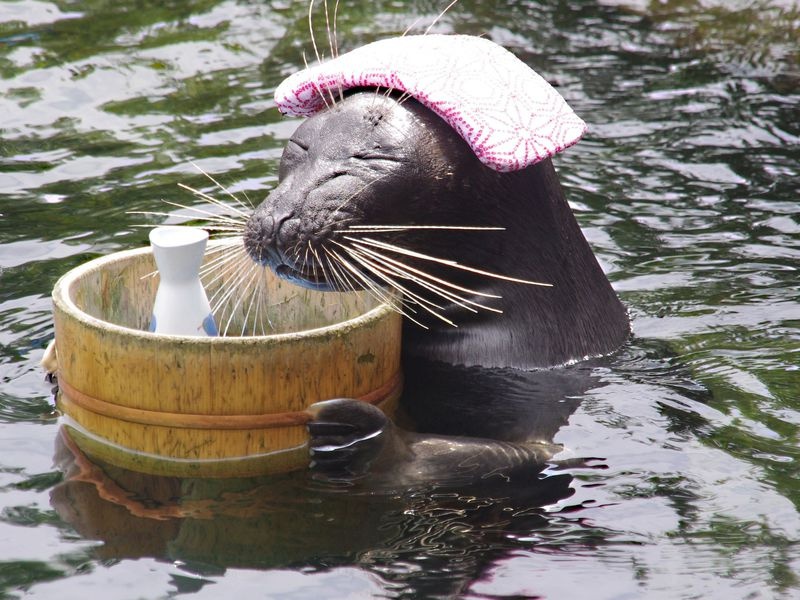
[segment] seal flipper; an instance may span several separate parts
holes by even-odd
[[[461,488],[465,486],[477,486],[498,493],[511,481],[535,481],[556,448],[550,444],[517,444],[479,438],[419,434],[400,430],[375,406],[354,399],[337,399],[317,403],[307,409],[313,420],[307,425],[310,436],[311,469],[317,478],[333,481],[349,481],[364,479],[372,489],[406,489],[432,485],[441,488]]]
[[[310,436],[309,451],[311,458],[310,468],[314,471],[329,477],[338,477],[351,478],[365,475],[378,457],[385,445],[387,430],[393,426],[386,416],[377,408],[365,402],[349,399],[334,399],[313,404],[307,409],[314,419],[306,425]]]

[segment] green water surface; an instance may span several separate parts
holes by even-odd
[[[539,508],[417,496],[368,498],[309,490],[298,476],[270,482],[170,482],[157,490],[141,483],[133,507],[74,477],[80,470],[57,443],[59,426],[38,362],[53,331],[49,293],[58,276],[88,259],[146,243],[146,225],[159,221],[130,211],[182,212],[162,202],[198,203],[176,184],[212,190],[190,161],[257,203],[275,184],[278,158],[297,121],[280,117],[271,96],[279,81],[313,59],[305,1],[20,0],[0,2],[0,598],[165,598],[185,595],[212,598],[441,598],[800,598],[800,4],[790,0],[577,0],[480,2],[461,0],[432,31],[483,35],[505,46],[551,81],[591,128],[584,140],[555,160],[562,182],[587,237],[632,315],[635,336],[628,348],[595,373],[603,385],[589,391],[557,437],[566,458],[603,457],[602,468],[576,467],[569,472],[574,495]],[[429,1],[346,0],[338,7],[337,32],[341,51],[429,24],[446,3]],[[317,5],[314,24],[318,39],[327,43],[324,14]],[[172,518],[161,509],[181,505],[190,516]]]

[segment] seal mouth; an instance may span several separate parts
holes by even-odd
[[[285,263],[281,263],[273,268],[274,273],[280,278],[305,288],[320,291],[329,291],[333,289],[326,278],[318,272],[295,268]]]

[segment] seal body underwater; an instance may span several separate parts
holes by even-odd
[[[251,216],[245,234],[245,245],[252,257],[297,284],[336,290],[345,282],[355,288],[402,278],[409,292],[437,306],[429,313],[419,308],[410,317],[427,327],[406,320],[403,350],[407,355],[457,365],[529,369],[546,368],[610,353],[620,347],[629,335],[628,316],[593,254],[567,202],[550,158],[515,172],[502,173],[483,165],[463,139],[442,119],[413,99],[403,99],[359,90],[300,124],[280,159],[279,184]],[[422,277],[414,279],[417,270],[457,287],[458,300],[432,296]],[[537,286],[452,268],[454,262],[487,272],[551,285]],[[486,227],[497,230],[436,230],[436,226]],[[473,308],[492,303],[503,314]],[[436,257],[434,262],[417,256]]]
[[[504,486],[516,478],[535,478],[542,470],[555,449],[551,444],[494,442],[478,438],[418,434],[397,428],[377,407],[361,401],[349,399],[335,399],[316,403],[307,409],[314,419],[308,425],[310,436],[311,469],[324,480],[355,481],[367,478],[371,489],[382,488],[389,490],[410,489],[427,484],[435,484],[437,488],[461,488],[478,484],[488,487]]]

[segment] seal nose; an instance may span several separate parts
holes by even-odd
[[[274,217],[268,214],[260,214],[258,211],[251,216],[246,225],[244,235],[244,245],[251,258],[261,265],[278,264],[280,259],[277,247],[277,237],[278,225]]]

